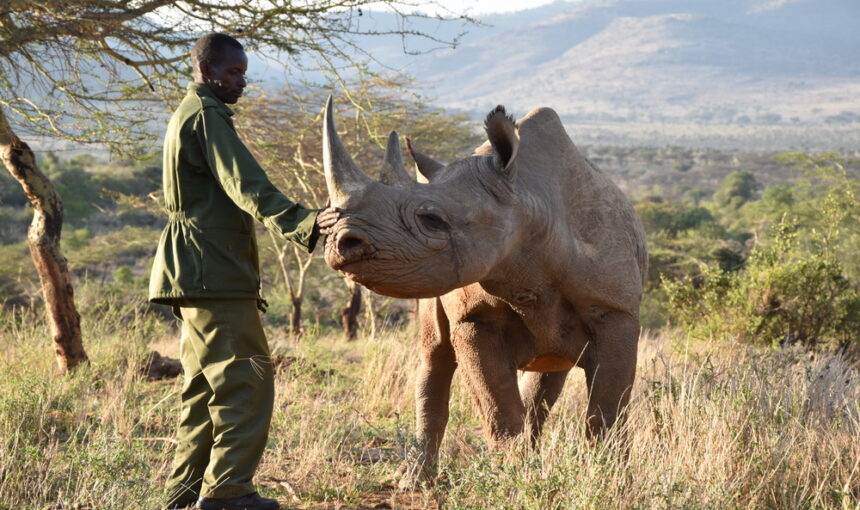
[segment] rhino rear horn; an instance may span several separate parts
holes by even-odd
[[[520,140],[515,122],[512,116],[506,114],[505,106],[499,105],[487,115],[485,122],[485,128],[490,142],[502,168],[502,173],[508,176],[512,175],[513,166],[517,155]]]
[[[415,161],[419,174],[425,178],[427,182],[431,181],[445,165],[415,150],[410,139],[407,136],[406,140],[407,144],[407,148],[412,158]]]
[[[408,188],[414,185],[415,181],[411,178],[405,168],[403,163],[400,144],[398,134],[392,130],[388,137],[383,165],[380,174],[380,180],[384,184]]]
[[[335,127],[333,112],[333,98],[329,95],[325,109],[323,134],[323,161],[327,187],[332,206],[342,205],[351,195],[362,192],[366,186],[373,181],[357,167],[343,145]]]

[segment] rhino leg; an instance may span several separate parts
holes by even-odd
[[[416,438],[417,448],[410,452],[399,473],[401,478],[399,485],[404,488],[414,486],[420,481],[430,479],[434,474],[439,449],[449,417],[449,405],[451,381],[457,365],[453,347],[451,346],[448,322],[441,305],[437,299],[423,299],[419,303],[420,332],[422,349],[421,364],[416,381]]]
[[[423,446],[426,458],[431,464],[435,462],[448,420],[450,392],[452,377],[457,366],[454,351],[450,341],[448,321],[438,299],[422,300],[420,307],[422,347],[422,361],[417,380],[416,391],[417,441]]]
[[[558,398],[563,388],[569,370],[564,371],[543,373],[527,371],[522,373],[519,380],[519,391],[526,410],[526,427],[530,432],[531,446],[535,446],[540,435],[547,416],[550,410]]]
[[[611,312],[599,320],[590,324],[591,341],[585,351],[584,366],[589,395],[586,426],[586,434],[589,439],[600,439],[609,428],[624,418],[624,412],[629,401],[635,375],[639,329],[639,321],[629,315],[618,312]]]
[[[481,412],[484,431],[491,447],[497,449],[505,446],[513,439],[522,433],[524,425],[525,408],[519,394],[517,383],[517,372],[510,345],[498,327],[490,323],[475,321],[463,321],[452,328],[452,341],[457,352],[457,360],[465,375],[472,395]]]

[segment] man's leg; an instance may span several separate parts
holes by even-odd
[[[207,405],[212,425],[212,444],[209,462],[204,474],[200,495],[205,498],[231,498],[255,492],[252,480],[266,444],[274,403],[274,383],[270,354],[256,305],[256,299],[196,299],[191,301],[191,307],[182,309],[183,317],[196,329],[192,338],[200,339],[192,345],[202,368],[203,375],[213,391]]]
[[[183,320],[180,341],[180,359],[184,373],[184,379],[181,397],[180,419],[177,434],[177,445],[174,456],[173,471],[167,482],[168,507],[181,507],[193,504],[199,497],[204,473],[210,459],[210,454],[213,442],[211,421],[209,416],[208,403],[212,396],[211,388],[202,373],[200,365],[192,345],[201,342],[201,338],[193,338],[197,333],[196,328],[187,320]]]

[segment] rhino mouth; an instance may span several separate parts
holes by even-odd
[[[336,261],[332,266],[333,269],[352,275],[358,275],[361,271],[361,267],[374,258],[372,256],[368,256],[357,260],[348,260]]]
[[[396,262],[396,258],[390,258],[374,253],[359,259],[341,260],[333,260],[330,264],[332,268],[342,273],[350,279],[372,290],[388,295],[401,287],[411,287],[416,282],[411,282],[411,278],[405,275],[413,276],[414,272],[400,266],[392,267],[388,262]]]
[[[369,262],[377,258],[377,251],[371,247],[363,247],[362,249],[349,251],[345,253],[337,250],[328,251],[325,255],[327,264],[334,270],[354,274],[361,272],[361,268]]]
[[[358,254],[350,254],[350,256],[345,256],[342,254],[334,252],[330,253],[326,258],[329,266],[335,270],[353,274],[359,272],[361,266],[374,259],[376,251],[366,253]]]

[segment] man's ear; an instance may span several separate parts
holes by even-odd
[[[197,61],[197,66],[199,73],[202,78],[208,78],[210,75],[210,65],[208,61],[204,60]]]

